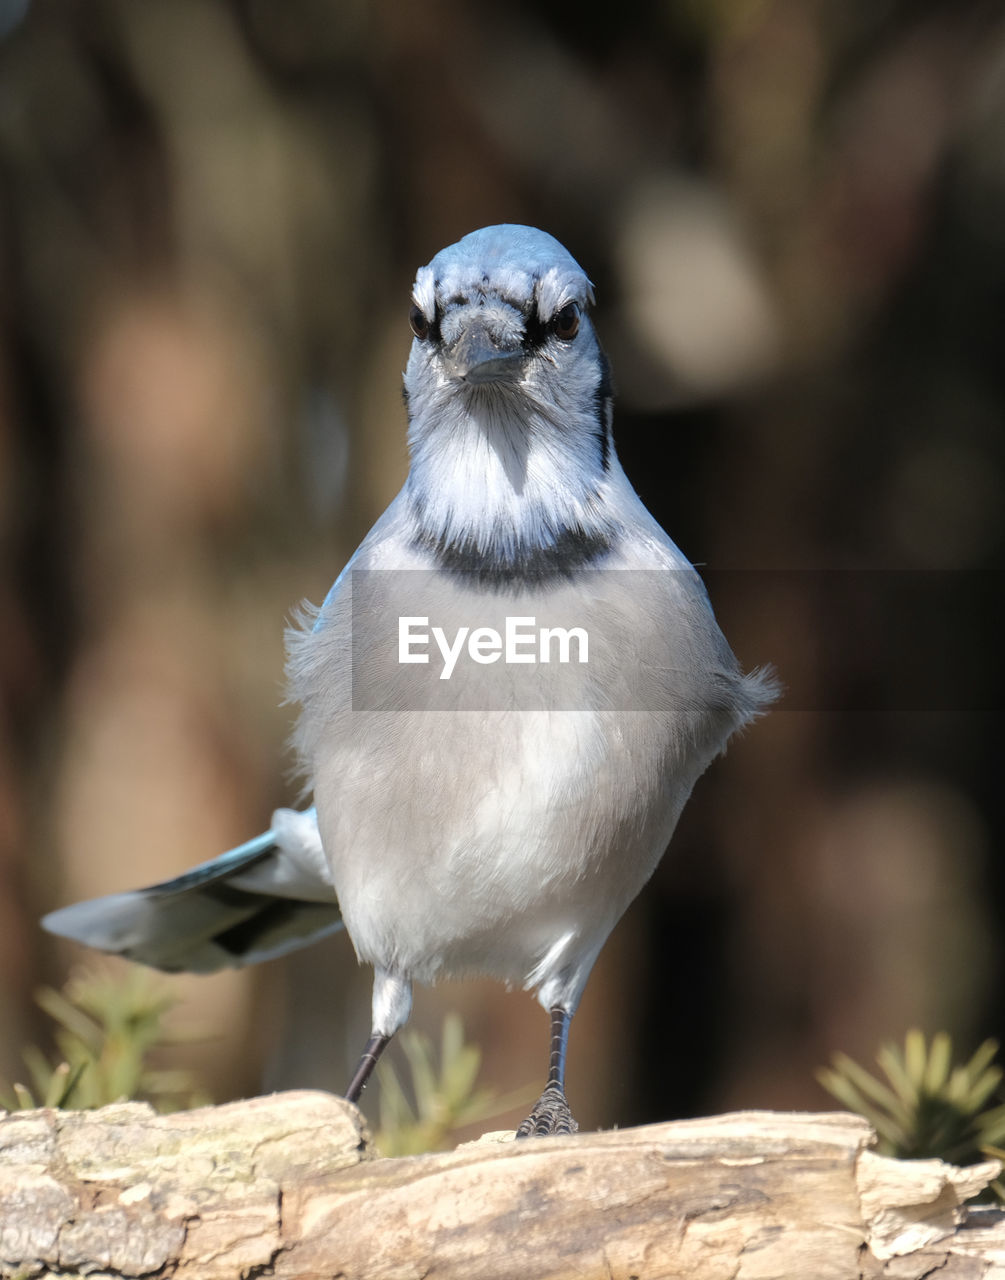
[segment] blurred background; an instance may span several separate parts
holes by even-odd
[[[38,915],[66,902],[168,877],[263,829],[273,808],[297,797],[285,743],[294,712],[282,704],[283,626],[299,599],[317,601],[406,474],[400,375],[409,351],[408,296],[416,268],[469,229],[506,220],[541,225],[565,243],[597,284],[597,327],[615,365],[618,451],[644,500],[706,577],[721,623],[745,666],[773,662],[788,692],[699,783],[665,863],[604,949],[572,1029],[569,1095],[583,1126],[635,1123],[743,1106],[828,1107],[812,1071],[837,1048],[868,1060],[881,1038],[946,1027],[965,1049],[1005,1029],[1003,1002],[1002,568],[1005,537],[1005,16],[1000,3],[948,0],[631,0],[616,6],[479,5],[453,0],[0,0],[0,1078],[22,1076],[21,1046],[46,1035],[31,994],[41,981],[59,984],[83,953],[40,933]],[[188,1056],[217,1100],[279,1087],[343,1088],[368,1030],[370,978],[342,940],[248,973],[170,980],[182,1020],[205,1035]],[[478,982],[418,992],[413,1022],[434,1034],[452,1007],[485,1053],[487,1083],[538,1092],[546,1066],[548,1020],[529,995]]]

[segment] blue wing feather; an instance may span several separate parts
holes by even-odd
[[[165,971],[211,972],[275,958],[340,931],[344,927],[334,891],[328,879],[312,810],[301,815],[282,810],[273,818],[278,827],[178,876],[141,889],[80,902],[45,915],[41,923],[47,931],[112,954],[120,955]]]

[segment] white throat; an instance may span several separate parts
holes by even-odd
[[[412,463],[406,488],[423,536],[437,545],[505,559],[518,558],[530,548],[549,548],[573,534],[597,541],[611,536],[614,526],[606,506],[605,450],[593,420],[556,422],[516,387],[463,388],[441,384],[425,404],[413,404],[409,435]]]

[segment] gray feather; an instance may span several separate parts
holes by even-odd
[[[311,845],[318,843],[312,810],[300,815],[284,809],[276,813],[272,830],[177,877],[145,888],[78,903],[46,915],[41,922],[49,932],[167,971],[209,972],[271,959],[319,940],[344,928],[330,879],[316,876],[317,863]]]

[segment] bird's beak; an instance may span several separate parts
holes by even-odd
[[[457,338],[444,355],[444,367],[450,378],[472,384],[499,381],[513,376],[524,353],[522,343],[501,341],[484,321],[476,317],[468,321]]]

